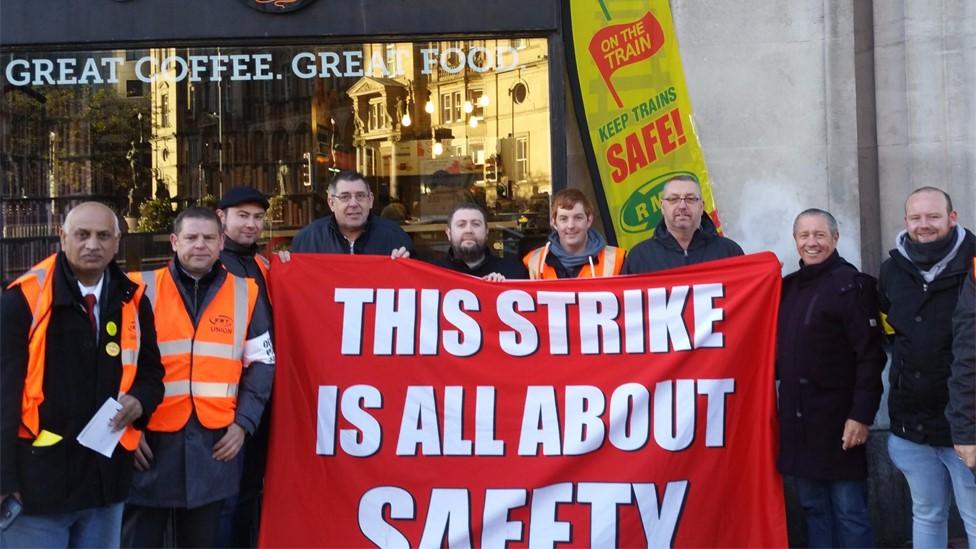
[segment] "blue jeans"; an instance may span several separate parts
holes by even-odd
[[[62,513],[32,515],[21,513],[6,531],[0,533],[0,546],[9,548],[22,547],[119,547],[120,542],[123,502],[112,505]]]
[[[976,547],[976,479],[973,474],[956,455],[952,447],[940,447],[918,444],[893,435],[888,438],[888,451],[893,462],[905,476],[909,486],[912,500],[913,528],[913,546],[917,548],[946,547],[950,501],[950,491],[955,494],[957,507],[965,526],[969,547]]]
[[[849,547],[874,547],[874,536],[867,504],[867,488],[866,481],[825,481],[794,477],[794,481],[799,501],[804,511],[807,528],[807,548]]]

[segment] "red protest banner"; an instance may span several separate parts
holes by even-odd
[[[774,343],[780,276],[776,257],[766,252],[653,275],[582,280],[485,282],[414,261],[374,256],[294,255],[288,264],[274,263],[271,280],[275,303],[277,362],[270,450],[261,531],[261,546],[554,546],[785,546],[787,540],[781,482],[775,468]]]

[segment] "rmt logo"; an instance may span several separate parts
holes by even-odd
[[[218,315],[209,318],[210,327],[211,333],[229,334],[232,332],[233,326],[232,327],[233,321],[228,315]]]

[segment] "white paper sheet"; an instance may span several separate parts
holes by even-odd
[[[116,400],[110,397],[99,409],[78,436],[77,440],[80,444],[93,450],[111,459],[113,453],[125,430],[112,431],[111,420],[123,406]]]

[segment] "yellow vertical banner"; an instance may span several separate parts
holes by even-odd
[[[575,76],[574,91],[576,108],[597,192],[605,200],[604,214],[610,217],[618,245],[629,248],[651,235],[661,218],[661,192],[663,184],[674,175],[687,174],[696,178],[702,187],[705,210],[720,229],[720,225],[704,157],[692,120],[692,111],[668,0],[572,0],[563,4],[569,19],[570,74]]]

